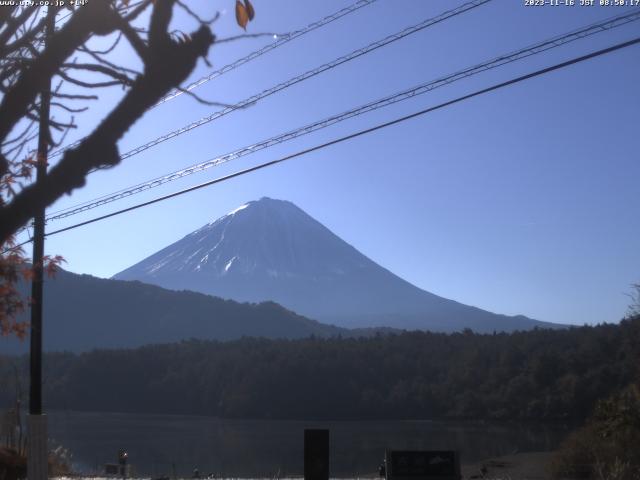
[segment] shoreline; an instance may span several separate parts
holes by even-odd
[[[548,466],[554,452],[550,451],[542,452],[525,452],[490,458],[470,464],[461,465],[461,478],[465,480],[477,479],[488,480],[549,480]],[[114,480],[115,477],[95,476],[83,476],[68,476],[52,477],[52,480],[79,480],[83,479],[100,480]],[[330,477],[331,480],[364,479],[370,480],[380,478],[374,474],[349,477]],[[237,480],[277,480],[272,477],[248,477]],[[301,480],[303,476],[278,477],[278,480]],[[132,478],[128,480],[153,480],[148,477]],[[236,477],[216,477],[216,480],[229,480]],[[192,480],[188,477],[184,478],[179,477],[175,480]],[[484,466],[484,474],[481,472]]]
[[[471,464],[461,466],[462,479],[481,479],[486,480],[490,479],[529,480],[536,480],[549,479],[550,475],[548,467],[554,452],[552,451],[545,451],[541,452],[525,452],[507,455],[488,459]],[[483,476],[482,470],[484,466],[485,472]]]

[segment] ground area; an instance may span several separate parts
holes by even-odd
[[[466,465],[462,467],[462,475],[464,479],[471,479],[475,478],[482,479],[537,480],[550,478],[548,467],[553,452],[528,452],[509,455],[490,459],[470,465]]]
[[[483,461],[461,467],[462,479],[467,480],[475,479],[488,480],[546,480],[550,479],[548,467],[553,452],[526,452],[488,459]],[[113,480],[113,476],[109,478],[101,477],[56,477],[56,480]],[[374,474],[359,477],[361,478],[372,479],[380,477]],[[278,480],[300,480],[302,477],[286,477]],[[248,480],[275,480],[270,477],[263,479],[245,479]],[[231,480],[220,478],[216,480]],[[334,479],[338,480],[347,480],[345,479]]]

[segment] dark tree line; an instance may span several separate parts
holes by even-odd
[[[289,340],[244,339],[230,342],[188,341],[176,344],[148,346],[132,350],[100,350],[82,354],[58,353],[46,355],[44,397],[48,409],[197,414],[234,418],[349,419],[378,418],[468,418],[582,421],[589,415],[597,402],[637,380],[640,354],[640,317],[619,323],[562,330],[538,330],[509,334],[479,335],[469,331],[453,334],[416,332],[357,339],[344,338]],[[0,358],[0,382],[9,386],[14,362],[26,373],[26,358]],[[12,388],[3,388],[0,392],[0,404],[9,405],[13,398]]]

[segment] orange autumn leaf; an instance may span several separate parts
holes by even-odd
[[[246,7],[240,0],[236,0],[235,15],[236,13],[236,20],[239,26],[246,30],[246,26],[249,20],[249,14]]]
[[[244,0],[244,5],[246,9],[249,21],[252,21],[255,16],[255,11],[253,6],[250,1],[251,0]]]

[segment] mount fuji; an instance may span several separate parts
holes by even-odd
[[[319,321],[349,328],[370,327],[386,327],[450,332],[470,328],[478,332],[525,330],[537,327],[555,328],[559,325],[533,320],[524,316],[509,316],[497,314],[441,297],[418,288],[372,261],[292,203],[287,201],[264,198],[241,206],[114,276],[117,280],[136,280],[175,290],[190,290],[238,301],[253,302],[274,301],[300,314]]]

